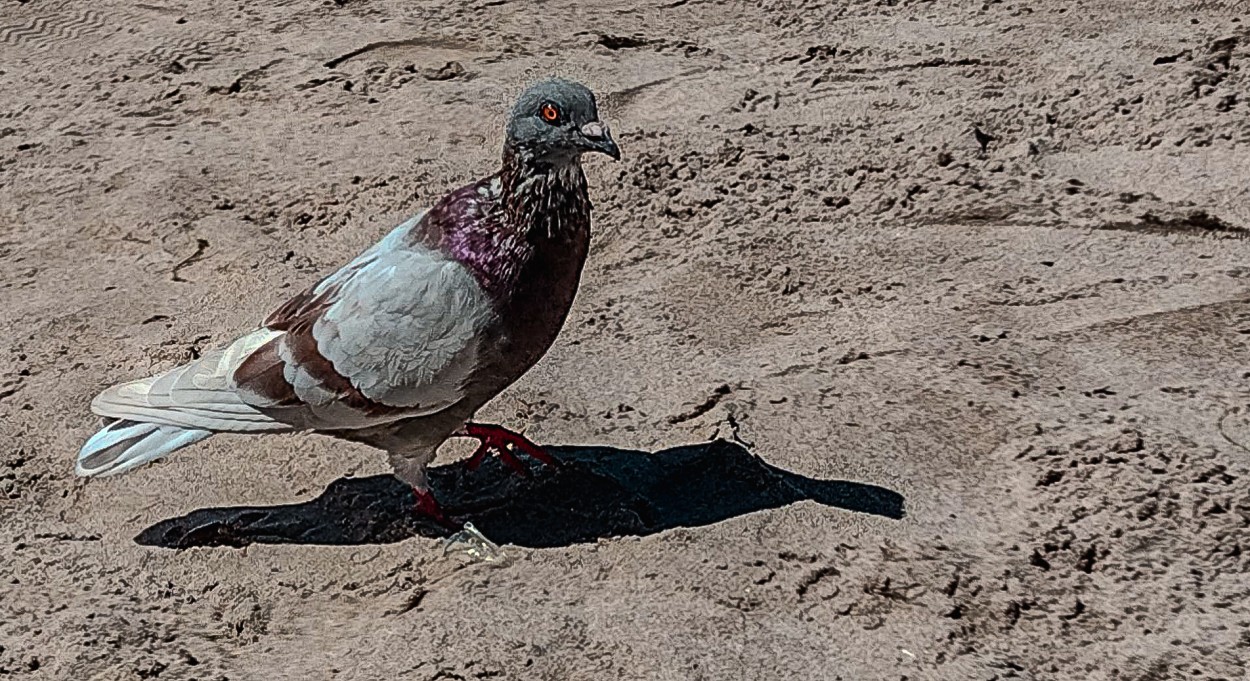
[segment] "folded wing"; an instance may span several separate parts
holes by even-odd
[[[358,429],[445,410],[462,398],[464,385],[477,366],[482,336],[494,313],[491,303],[466,267],[434,249],[411,243],[405,237],[420,217],[404,223],[372,248],[281,307],[266,320],[265,326],[222,349],[161,375],[112,387],[93,400],[93,412],[111,418],[210,431],[256,432],[301,429],[332,430]]]
[[[233,374],[234,387],[246,402],[300,428],[327,429],[363,428],[403,418],[430,414],[448,408],[463,398],[463,387],[477,366],[482,333],[493,315],[491,304],[470,272],[462,265],[432,250],[419,247],[379,251],[363,262],[356,262],[350,275],[307,291],[305,303],[290,306],[287,315],[270,318],[267,328],[282,333],[251,354]]]

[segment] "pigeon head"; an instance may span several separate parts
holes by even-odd
[[[521,94],[511,113],[507,128],[507,144],[510,149],[531,159],[551,163],[566,163],[576,161],[585,152],[601,152],[619,161],[620,152],[607,127],[599,118],[594,94],[582,84],[562,79],[552,78],[533,84]]]

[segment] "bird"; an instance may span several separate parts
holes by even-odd
[[[480,445],[465,463],[473,470],[492,452],[517,472],[527,471],[518,454],[555,466],[557,461],[525,436],[499,425],[474,421],[476,412],[535,365],[555,341],[571,309],[588,255],[592,209],[582,155],[601,152],[619,162],[622,152],[599,114],[594,93],[582,83],[554,77],[535,82],[519,94],[505,125],[501,164],[496,172],[454,190],[390,231],[377,243],[280,306],[257,327],[223,347],[161,374],[108,387],[91,401],[91,411],[105,421],[79,450],[75,466],[78,476],[99,477],[122,473],[223,432],[260,434],[314,432],[384,450],[397,477],[415,492],[415,511],[454,528],[431,491],[425,471],[441,445],[453,436],[477,439]]]

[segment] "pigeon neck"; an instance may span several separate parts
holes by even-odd
[[[588,229],[589,205],[586,179],[577,157],[561,162],[555,162],[536,158],[526,152],[509,148],[505,150],[501,174],[503,205],[512,224],[524,226],[531,240],[546,239],[567,240]]]

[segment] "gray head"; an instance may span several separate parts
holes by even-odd
[[[536,159],[556,163],[572,161],[587,152],[602,152],[619,161],[620,152],[606,125],[599,120],[595,98],[591,91],[579,83],[552,77],[532,85],[521,94],[511,113],[507,128],[507,144],[510,148]]]

